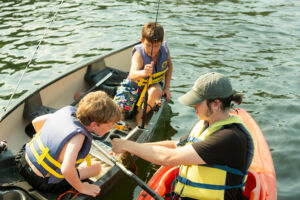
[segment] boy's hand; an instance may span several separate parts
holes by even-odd
[[[153,67],[154,63],[152,60],[151,64],[148,64],[144,66],[144,71],[143,69],[144,73],[144,77],[148,77],[152,75]]]
[[[165,88],[163,92],[163,93],[166,97],[166,101],[169,101],[171,98],[171,93],[169,89],[167,88]]]
[[[101,190],[99,186],[92,184],[91,184],[87,182],[83,182],[82,185],[82,191],[79,191],[80,193],[95,197],[99,194]]]

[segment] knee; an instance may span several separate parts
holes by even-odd
[[[148,91],[149,92],[149,96],[151,96],[153,98],[158,98],[162,96],[162,91],[160,87],[150,87]]]
[[[95,173],[98,174],[100,174],[102,169],[101,163],[100,162],[96,162],[98,163],[95,163],[94,170],[95,168]]]

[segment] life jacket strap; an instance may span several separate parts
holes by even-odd
[[[244,173],[241,171],[237,169],[232,168],[224,165],[211,165],[205,164],[203,165],[198,165],[200,166],[204,166],[218,169],[223,170],[232,174],[243,176],[247,175],[248,173],[249,172]]]
[[[44,159],[47,158],[48,161],[56,167],[61,169],[61,163],[54,159],[49,153],[49,148],[47,147],[45,148],[39,136],[40,134],[40,132],[38,132],[34,138],[33,138],[29,144],[31,150],[38,163],[39,164],[47,171],[54,176],[58,178],[63,178],[65,177],[61,174],[57,172],[52,168],[45,162],[44,163]],[[87,166],[90,166],[91,164],[91,159],[89,153],[85,158],[77,160],[76,163],[78,165],[84,161],[86,160],[87,162]],[[34,144],[33,146],[33,141],[34,141],[36,140],[39,147],[42,153],[43,154],[39,155],[35,148]]]
[[[63,175],[60,174],[54,170],[46,163],[42,160],[40,158],[40,154],[39,156],[35,148],[34,149],[34,145],[30,145],[31,150],[33,153],[33,154],[37,160],[40,160],[40,163],[39,164],[47,171],[54,176],[58,178],[64,178]]]
[[[91,158],[89,153],[85,158],[77,160],[76,163],[77,164],[79,164],[85,161],[86,159],[87,163],[87,166],[91,166]]]
[[[193,182],[181,176],[179,176],[178,175],[177,180],[180,182],[185,185],[187,185],[189,186],[201,188],[213,190],[223,190],[237,188],[242,188],[244,187],[246,183],[235,185],[216,185],[200,183]]]
[[[138,101],[136,105],[137,105],[138,108],[136,109],[139,111],[143,100],[146,92],[149,86],[152,85],[152,76],[150,76],[149,80],[147,81],[149,81],[147,85],[145,85],[140,96]]]
[[[169,69],[167,67],[166,69],[162,71],[151,75],[148,80],[144,79],[145,78],[137,80],[136,83],[137,83],[139,87],[144,86],[144,87],[137,103],[136,102],[137,108],[138,112],[139,111],[146,92],[146,91],[150,85],[156,84],[160,82],[164,79],[166,71]],[[147,83],[148,81],[148,85]]]

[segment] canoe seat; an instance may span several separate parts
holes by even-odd
[[[118,88],[123,79],[126,79],[128,75],[128,72],[126,72],[116,69],[108,67],[107,66],[103,69],[99,71],[93,72],[92,71],[91,66],[89,66],[85,75],[85,80],[91,87],[93,86],[99,81],[104,78],[107,74],[111,72],[112,74],[112,76],[105,81],[105,82],[98,86],[95,90],[100,90],[104,91],[112,98],[115,96],[117,88]]]
[[[39,116],[51,113],[53,113],[58,110],[56,109],[44,106],[40,106],[39,108],[31,112],[24,112],[24,118],[30,121],[31,121],[35,118]]]
[[[257,200],[259,199],[261,183],[260,184],[260,179],[258,174],[252,170],[249,170],[248,176],[246,184],[246,189],[245,187],[244,195],[251,200]]]

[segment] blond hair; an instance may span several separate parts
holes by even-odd
[[[95,91],[97,92],[92,92],[86,95],[79,103],[79,105],[76,114],[77,119],[84,125],[86,126],[90,125],[90,123],[94,121],[101,124],[101,123],[116,122],[120,121],[121,119],[121,113],[118,106],[117,105],[105,92],[101,91]]]

